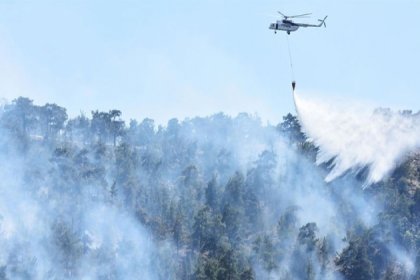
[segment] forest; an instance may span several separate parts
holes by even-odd
[[[297,116],[288,113],[278,125],[264,124],[257,116],[244,113],[232,117],[222,113],[182,120],[172,119],[164,126],[158,125],[151,119],[124,121],[120,110],[96,111],[69,119],[66,109],[56,104],[37,105],[28,98],[20,97],[0,107],[0,279],[203,279],[225,280],[282,279],[420,279],[420,153],[412,152],[383,180],[366,186],[365,181],[369,167],[357,168],[358,172],[348,172],[329,182],[324,180],[333,162],[317,164],[316,159],[319,148],[303,133]]]

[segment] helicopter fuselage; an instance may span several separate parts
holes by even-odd
[[[275,32],[278,30],[282,31],[286,31],[288,33],[298,30],[299,26],[299,25],[296,24],[289,20],[278,20],[280,21],[276,21],[276,23],[271,23],[269,27],[269,29],[271,29],[275,31]]]

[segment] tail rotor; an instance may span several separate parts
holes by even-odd
[[[320,26],[324,25],[325,29],[326,28],[326,24],[325,21],[328,16],[325,16],[323,20],[319,19],[317,20],[320,22]]]

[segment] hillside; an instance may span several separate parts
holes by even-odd
[[[35,105],[32,100],[21,97],[2,107],[0,115],[0,247],[0,279],[301,279],[419,279],[420,261],[420,153],[412,153],[387,177],[366,187],[365,179],[366,166],[356,173],[348,172],[328,182],[324,180],[332,168],[326,164],[316,165],[317,147],[304,136],[296,116],[288,114],[278,126],[263,125],[257,117],[243,114],[233,117],[222,114],[183,120],[171,119],[166,126],[158,126],[150,119],[125,123],[119,110],[106,112],[92,111],[91,116],[83,115],[68,120],[66,109],[55,104]]]

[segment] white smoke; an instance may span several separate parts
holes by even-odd
[[[0,279],[104,279],[108,277],[115,279],[135,279],[140,275],[146,279],[158,279],[154,261],[159,259],[158,253],[150,234],[129,212],[98,200],[102,192],[101,188],[84,185],[85,191],[80,199],[70,199],[64,190],[65,181],[58,182],[59,189],[54,190],[53,181],[57,182],[58,178],[52,181],[48,178],[26,182],[24,173],[28,171],[27,164],[41,171],[44,167],[50,170],[45,155],[37,152],[38,163],[30,154],[24,161],[18,155],[8,156],[0,147]],[[42,183],[38,190],[37,181]],[[0,141],[7,137],[2,134]]]
[[[420,148],[420,114],[413,114],[409,112],[396,112],[389,109],[374,109],[366,105],[310,98],[295,94],[294,95],[297,112],[304,132],[319,148],[317,159],[318,164],[332,160],[332,169],[325,179],[328,182],[333,180],[349,171],[357,172],[364,168],[368,167],[368,174],[366,180],[367,185],[383,180],[406,156]]]

